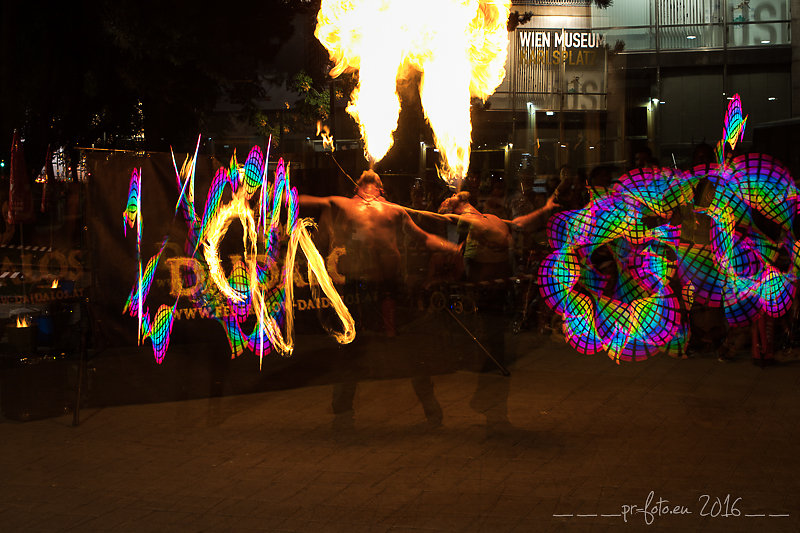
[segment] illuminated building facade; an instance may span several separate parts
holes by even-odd
[[[511,156],[506,158],[506,169],[532,168],[537,176],[551,174],[564,164],[587,170],[602,163],[629,169],[636,151],[648,147],[661,165],[687,166],[698,143],[713,144],[719,136],[719,121],[732,95],[738,92],[753,117],[758,117],[746,131],[744,143],[752,143],[759,124],[788,119],[800,111],[800,104],[791,102],[798,76],[791,76],[799,54],[792,38],[800,2],[789,0],[615,0],[607,9],[585,0],[515,0],[511,9],[519,14],[520,22],[510,35],[506,79],[485,107],[476,109],[475,144],[489,148],[511,144]]]

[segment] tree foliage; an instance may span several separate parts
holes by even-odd
[[[46,144],[122,147],[133,144],[142,149],[187,148],[203,129],[211,112],[222,96],[253,113],[258,99],[263,96],[263,73],[270,70],[275,53],[293,32],[293,20],[298,11],[311,9],[307,1],[297,0],[264,0],[259,3],[230,1],[209,11],[200,4],[183,0],[145,4],[131,0],[83,0],[65,4],[43,4],[35,2],[1,2],[0,7],[0,38],[4,52],[0,62],[0,154],[6,153],[13,129],[19,129],[26,139],[26,152],[43,155]],[[144,140],[136,136],[143,131]]]
[[[259,134],[265,137],[271,137],[275,145],[279,146],[282,138],[286,135],[293,133],[314,131],[316,121],[325,122],[329,117],[331,108],[329,88],[317,88],[317,82],[304,70],[300,70],[288,82],[289,89],[298,96],[291,102],[286,101],[283,109],[264,111],[257,111],[254,116],[254,122]]]
[[[510,12],[507,24],[507,30],[510,32],[514,31],[517,27],[530,21],[535,14],[534,12],[529,11],[522,13],[516,10]],[[598,8],[605,9],[613,5],[613,0],[592,0],[592,3]]]

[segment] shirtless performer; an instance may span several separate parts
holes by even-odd
[[[469,203],[469,192],[463,191],[445,200],[439,208],[439,213],[456,222],[461,233],[466,235],[464,246],[464,264],[467,281],[473,283],[511,277],[511,228],[519,230],[533,230],[544,225],[553,211],[559,207],[552,195],[542,208],[508,221],[491,214],[483,214]],[[507,324],[504,318],[504,305],[508,299],[508,292],[504,285],[491,284],[474,291],[472,297],[476,304],[476,313],[465,318],[480,345],[503,365],[508,364],[504,336]],[[507,402],[510,384],[508,379],[497,379],[486,373],[494,367],[484,358],[484,364],[478,378],[474,395],[470,402],[471,407],[485,416],[487,435],[508,431],[513,428],[508,418]],[[473,352],[483,359],[479,350]]]
[[[502,219],[492,214],[483,214],[470,204],[468,192],[460,192],[445,200],[439,208],[439,213],[453,215],[457,222],[462,233],[467,233],[464,252],[464,262],[468,281],[475,282],[507,277],[511,275],[510,259],[511,235],[510,229],[527,230],[543,225],[558,206],[551,195],[543,207],[528,214],[517,217],[510,221]]]
[[[330,211],[322,214],[323,218],[331,217],[328,227],[331,250],[342,246],[347,253],[339,260],[339,272],[350,281],[364,281],[378,284],[395,282],[400,279],[401,255],[398,244],[401,230],[409,238],[422,242],[429,250],[454,254],[458,252],[456,245],[438,236],[429,234],[418,227],[402,207],[386,201],[383,195],[383,186],[380,178],[373,170],[365,170],[358,181],[355,195],[351,198],[332,196],[322,198],[304,195],[299,196],[300,207],[321,208]]]
[[[339,271],[348,281],[365,282],[377,287],[381,293],[381,309],[386,334],[392,338],[395,334],[393,293],[401,274],[401,254],[398,246],[400,231],[410,238],[421,242],[432,251],[446,252],[455,256],[459,248],[445,239],[425,232],[416,225],[402,207],[384,200],[382,180],[373,170],[363,171],[352,198],[334,196],[321,198],[304,195],[298,197],[301,208],[322,208],[321,219],[327,224],[321,224],[323,230],[327,230],[331,250],[344,246],[345,254],[339,261]],[[334,385],[333,395],[334,426],[347,427],[353,422],[353,401],[357,384],[351,382]],[[434,395],[432,382],[429,376],[412,378],[412,385],[423,406],[428,423],[434,428],[442,424],[442,410]]]

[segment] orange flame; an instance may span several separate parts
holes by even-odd
[[[58,279],[54,279],[51,285],[51,288],[54,289],[58,288],[59,286],[59,281]]]
[[[392,145],[400,111],[397,80],[408,78],[412,69],[422,73],[419,90],[423,108],[444,162],[443,174],[450,183],[458,182],[468,168],[471,138],[470,99],[474,97],[486,100],[504,79],[508,41],[507,22],[511,0],[322,0],[314,36],[328,49],[333,65],[329,75],[335,77],[345,72],[359,71],[359,80],[346,111],[359,123],[368,158],[377,161],[384,157]]]
[[[285,290],[285,323],[283,332],[275,319],[269,315],[266,298],[266,288],[258,279],[257,259],[257,235],[255,219],[245,196],[244,189],[240,189],[228,204],[221,207],[209,223],[202,236],[203,253],[208,265],[208,274],[220,291],[232,302],[244,302],[248,296],[231,286],[226,277],[219,256],[219,246],[234,218],[238,218],[243,228],[244,261],[247,269],[252,310],[258,321],[259,326],[276,349],[284,355],[291,355],[294,347],[293,332],[294,317],[293,312],[293,302],[295,258],[299,247],[308,260],[308,278],[313,290],[322,290],[328,298],[342,323],[343,332],[333,332],[336,341],[344,345],[355,339],[355,323],[325,268],[324,262],[306,228],[314,223],[309,219],[300,219],[295,230],[291,232],[280,281]],[[279,216],[270,220],[270,228],[278,224]]]
[[[317,121],[317,126],[316,135],[321,137],[323,142],[323,150],[330,150],[331,152],[335,151],[334,137],[330,133],[330,129],[327,125],[323,125],[321,121]]]
[[[31,323],[30,319],[26,316],[22,315],[18,315],[16,318],[16,328],[25,328],[30,327]]]
[[[219,257],[219,245],[234,217],[238,218],[244,230],[243,241],[246,263],[248,259],[248,253],[255,255],[254,247],[257,239],[255,219],[244,195],[241,188],[231,202],[219,209],[208,225],[203,234],[203,252],[209,269],[208,273],[210,277],[224,295],[233,302],[242,302],[246,300],[246,296],[232,287],[228,282]],[[247,244],[248,240],[252,246],[248,249]]]

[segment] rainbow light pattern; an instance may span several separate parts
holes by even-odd
[[[747,117],[743,116],[739,94],[731,98],[717,151],[718,163],[697,166],[690,171],[667,168],[633,170],[626,174],[603,195],[592,199],[584,209],[561,212],[550,219],[547,229],[548,241],[554,250],[539,267],[540,292],[550,307],[563,317],[563,329],[568,343],[584,355],[605,351],[615,362],[645,359],[659,352],[681,353],[689,341],[688,311],[695,302],[708,307],[722,307],[730,326],[748,325],[761,314],[777,318],[790,310],[800,269],[800,242],[794,237],[794,219],[800,212],[798,190],[784,165],[764,154],[749,154],[731,157],[736,144],[742,138]],[[683,205],[710,218],[710,244],[706,246],[680,242],[680,226],[669,224],[673,214]],[[708,208],[694,207],[694,191],[703,177],[715,187],[714,198]],[[780,256],[789,257],[784,271],[776,266]],[[761,229],[770,226],[772,239]],[[611,262],[615,275],[607,268]]]
[[[159,365],[163,360],[169,345],[169,340],[174,321],[174,317],[177,306],[177,301],[172,307],[165,305],[161,305],[156,312],[154,318],[150,322],[149,312],[146,313],[145,328],[145,338],[150,338],[152,343],[155,360]]]
[[[123,309],[123,313],[130,311],[131,316],[135,316],[140,308],[140,302],[146,300],[153,281],[156,267],[167,243],[167,239],[165,239],[157,254],[150,259],[144,271],[143,275],[140,279],[134,286],[131,291]]]
[[[127,237],[127,229],[136,226],[136,238],[137,252],[138,274],[137,280],[134,290],[136,293],[135,298],[130,296],[126,305],[124,312],[130,307],[133,314],[134,310],[138,320],[137,343],[141,343],[144,331],[143,327],[143,323],[145,319],[143,307],[143,300],[142,296],[143,288],[143,276],[141,256],[142,230],[141,199],[141,169],[133,169],[129,186],[128,198],[123,215],[123,228],[125,236]],[[130,306],[135,299],[135,307]]]
[[[307,258],[309,283],[315,293],[324,292],[343,324],[343,331],[332,334],[342,344],[351,342],[355,336],[354,321],[329,277],[323,261],[308,232],[314,222],[298,218],[298,193],[290,185],[288,165],[281,159],[277,162],[274,183],[268,181],[267,163],[269,155],[254,146],[243,165],[238,165],[235,152],[228,168],[220,168],[212,178],[202,218],[197,216],[194,204],[194,182],[198,150],[178,169],[173,153],[173,162],[179,194],[174,216],[180,215],[188,229],[184,248],[189,256],[201,262],[209,274],[201,291],[191,298],[192,305],[203,310],[224,306],[229,312],[222,315],[207,313],[223,326],[234,358],[249,350],[259,355],[260,364],[273,347],[282,355],[289,356],[293,350],[293,291],[296,253],[299,247]],[[138,224],[137,240],[138,278],[122,311],[139,317],[139,341],[150,338],[156,362],[160,364],[166,356],[180,295],[172,305],[161,304],[153,317],[144,307],[159,263],[168,241],[165,236],[158,251],[143,270],[141,256],[141,170],[133,170],[124,217],[126,227]],[[231,222],[238,219],[243,229],[243,259],[234,262],[227,275],[219,257],[219,247]],[[225,204],[222,199],[229,188],[231,200]],[[286,254],[282,261],[278,254],[285,244]],[[269,275],[280,268],[280,275]]]
[[[126,208],[123,212],[123,225],[124,233],[127,237],[127,229],[131,227],[131,230],[139,219],[140,192],[141,182],[140,178],[141,174],[141,169],[134,169],[132,173],[129,188],[128,198]]]

